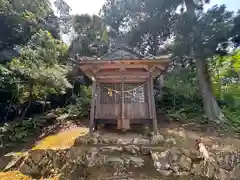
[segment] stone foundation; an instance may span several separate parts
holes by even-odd
[[[240,158],[239,153],[235,152],[231,153],[219,153],[213,156],[214,162],[204,162],[197,151],[192,151],[188,149],[182,148],[176,146],[177,142],[172,138],[166,139],[159,134],[150,138],[136,138],[126,141],[119,139],[114,140],[104,139],[100,136],[96,135],[92,138],[88,137],[81,137],[77,138],[73,147],[65,150],[32,150],[24,157],[19,158],[17,162],[11,166],[8,164],[13,162],[14,158],[12,157],[5,158],[1,165],[2,170],[3,169],[10,166],[10,170],[18,170],[23,174],[37,178],[42,177],[50,177],[61,173],[61,179],[76,179],[73,177],[89,177],[95,168],[115,169],[119,173],[123,171],[128,172],[142,168],[141,172],[145,171],[151,171],[151,173],[157,173],[159,177],[164,176],[175,177],[171,179],[178,179],[179,176],[193,177],[200,176],[205,180],[209,178],[223,180],[240,179]],[[129,173],[125,173],[124,176]]]

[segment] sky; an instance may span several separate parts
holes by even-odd
[[[67,3],[71,6],[72,10],[72,14],[86,14],[84,13],[93,14],[98,14],[98,13],[105,1],[106,0],[66,0]],[[211,2],[211,4],[206,7],[210,7],[216,4],[226,4],[228,9],[236,11],[234,10],[240,9],[240,0],[210,0]]]
[[[72,9],[71,14],[98,14],[105,1],[106,0],[65,0],[69,5]],[[230,10],[235,11],[239,9],[240,9],[240,0],[210,0],[211,3],[205,7],[208,7],[206,8],[212,7],[212,6],[217,4],[221,5],[222,4],[226,4],[227,8]],[[70,42],[69,35],[63,35],[62,37],[65,42],[68,43]],[[51,0],[52,3],[55,0]]]

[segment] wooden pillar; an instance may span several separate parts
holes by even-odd
[[[125,109],[124,104],[124,81],[122,81],[121,88],[122,91],[121,96],[122,96],[121,99],[122,100],[121,103],[121,118],[123,121],[124,117],[124,107]]]
[[[121,95],[121,117],[122,118],[118,119],[118,129],[122,129],[123,128],[124,114],[124,107],[125,109],[124,104],[124,80],[122,80],[121,87],[121,92],[122,90]]]
[[[151,79],[149,75],[147,86],[148,87],[147,90],[148,96],[148,100],[149,114],[149,118],[152,119],[152,113],[153,115],[152,110],[152,100],[151,96],[152,98],[151,89]]]
[[[153,129],[154,133],[157,133],[158,129],[158,127],[156,115],[155,99],[154,92],[154,90],[153,79],[151,75],[149,78],[150,83],[151,99],[152,115],[153,125]]]
[[[96,107],[95,110],[95,118],[98,119],[99,111],[100,97],[100,85],[96,84],[95,98],[96,96],[95,103],[96,103],[95,106]]]
[[[89,124],[89,128],[90,136],[93,134],[94,122],[95,115],[95,111],[96,95],[96,82],[97,81],[93,80],[92,89],[92,94],[91,107],[90,120]]]
[[[163,92],[164,82],[164,78],[163,74],[161,74],[158,79],[159,83],[160,91],[160,100],[162,100],[163,96]]]

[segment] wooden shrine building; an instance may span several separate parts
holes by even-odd
[[[118,129],[129,129],[131,124],[152,124],[155,133],[157,130],[157,125],[155,104],[153,88],[153,79],[164,73],[170,61],[168,56],[164,56],[156,58],[150,57],[144,57],[126,47],[121,47],[99,58],[79,58],[74,61],[85,74],[93,81],[92,86],[92,96],[90,120],[90,133],[92,133],[97,124],[116,124]]]

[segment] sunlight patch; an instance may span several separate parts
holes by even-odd
[[[32,180],[34,179],[30,177],[22,174],[18,171],[11,171],[7,172],[0,172],[0,180]],[[57,176],[52,178],[46,178],[49,180],[59,180],[59,177],[61,176]],[[45,178],[41,178],[40,180],[45,180]]]
[[[32,150],[43,149],[54,149],[52,150],[61,149],[66,149],[72,146],[73,146],[74,142],[77,137],[86,135],[87,134],[89,129],[88,128],[84,128],[80,127],[82,128],[76,128],[72,129],[62,132],[60,132],[54,135],[49,136],[41,140],[36,146],[32,148]]]
[[[0,172],[0,180],[32,180],[32,178],[28,176],[26,176],[22,174],[18,171],[10,171],[8,172]]]

